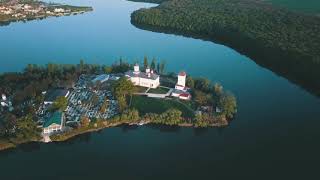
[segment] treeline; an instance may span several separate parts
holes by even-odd
[[[162,3],[157,7],[135,11],[132,15],[132,23],[140,28],[163,32],[185,35],[225,44],[250,57],[259,64],[272,70],[273,71],[306,88],[312,92],[320,95],[320,86],[318,82],[320,75],[320,18],[315,16],[306,15],[273,6],[257,0],[170,0]]]
[[[138,10],[132,14],[133,21],[144,24],[153,25],[163,27],[169,27],[180,30],[190,31],[203,34],[213,35],[220,32],[218,31],[237,32],[241,33],[244,37],[251,38],[262,43],[268,47],[276,47],[285,51],[291,51],[308,56],[311,56],[314,61],[320,62],[320,33],[320,19],[316,17],[299,14],[283,9],[276,8],[267,4],[254,0],[171,0],[155,8]]]
[[[228,120],[232,119],[237,112],[237,101],[235,96],[230,92],[224,90],[222,85],[218,83],[213,83],[209,80],[205,78],[193,78],[189,75],[187,78],[187,87],[191,88],[192,98],[196,105],[201,111],[201,113],[196,114],[196,118],[195,118],[194,122],[196,126],[204,127],[209,126],[213,124],[228,125]],[[201,108],[207,108],[204,110]]]
[[[178,125],[185,122],[184,118],[182,116],[182,112],[176,109],[170,109],[160,114],[152,113],[148,113],[142,116],[140,116],[139,111],[135,109],[127,109],[119,115],[112,118],[111,121],[112,122],[132,123],[145,122],[149,122],[157,124],[172,125]]]

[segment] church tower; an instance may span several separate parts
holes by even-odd
[[[178,79],[177,83],[175,87],[175,89],[181,90],[185,90],[186,88],[185,89],[186,81],[186,73],[182,71],[182,73],[181,71],[178,75]]]
[[[139,64],[136,63],[134,66],[134,72],[132,73],[136,74],[139,74],[140,72],[139,68]]]

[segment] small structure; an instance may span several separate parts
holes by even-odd
[[[9,105],[5,102],[1,102],[1,106],[4,107],[8,106]]]
[[[175,86],[175,90],[174,88],[171,94],[171,96],[175,97],[179,97],[177,98],[185,100],[189,100],[191,99],[191,95],[188,91],[188,88],[186,86],[186,72],[183,72],[183,71],[178,74],[178,80]]]
[[[52,89],[54,90],[49,90],[46,94],[44,102],[44,104],[53,104],[53,103],[57,98],[62,96],[64,97],[68,97],[69,93],[70,94],[69,90],[63,89]]]
[[[55,8],[54,11],[56,13],[64,13],[66,11],[62,8]]]
[[[188,92],[186,92],[179,95],[180,100],[181,99],[186,100],[190,100],[191,98],[191,94]]]
[[[102,83],[108,81],[110,76],[107,74],[102,74],[100,75],[99,75],[91,81],[94,83],[98,82]]]
[[[5,94],[2,94],[2,100],[5,101],[7,100],[7,98]]]
[[[50,133],[61,131],[64,125],[64,114],[62,112],[58,112],[53,113],[53,115],[44,122],[43,127],[43,133],[46,134],[52,134]]]
[[[125,76],[129,78],[134,85],[139,86],[150,88],[152,88],[154,89],[160,86],[160,76],[148,67],[146,68],[145,72],[141,72],[138,64],[136,64],[134,65],[134,69],[133,71],[129,71],[125,73]]]

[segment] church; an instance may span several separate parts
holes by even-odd
[[[154,88],[154,89],[160,86],[160,76],[148,67],[146,68],[145,72],[140,71],[139,65],[137,64],[134,65],[134,69],[132,72],[132,70],[125,73],[125,76],[129,78],[134,85],[139,86],[150,88]]]

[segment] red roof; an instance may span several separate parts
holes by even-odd
[[[178,96],[186,97],[189,97],[191,95],[188,93],[183,93]]]
[[[179,76],[186,76],[186,72],[182,71],[179,73]]]

